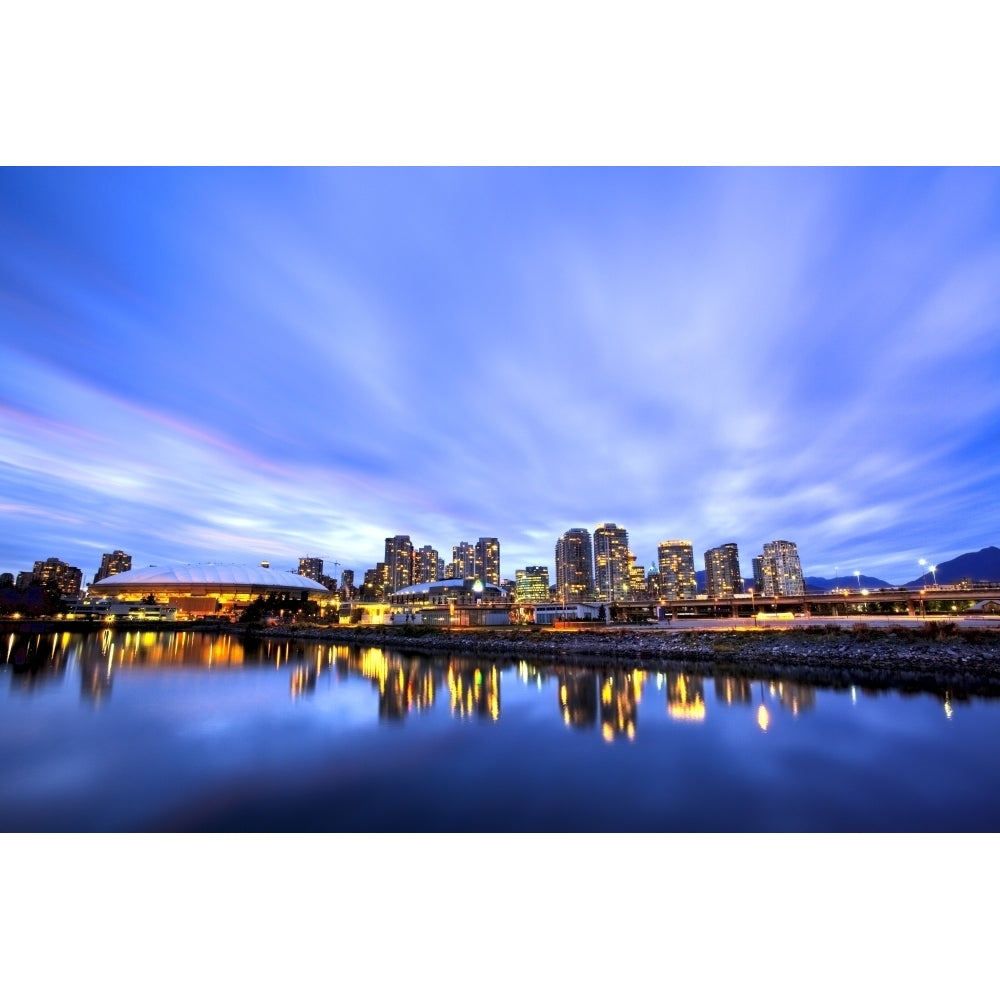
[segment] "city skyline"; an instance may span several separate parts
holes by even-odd
[[[930,565],[997,541],[992,505],[1000,479],[996,449],[1000,304],[1000,173],[992,169],[383,169],[4,169],[0,170],[0,435],[3,486],[0,570],[16,573],[53,556],[94,575],[105,552],[128,551],[135,566],[261,560],[292,570],[308,554],[363,574],[398,533],[443,554],[463,539],[500,538],[504,579],[527,566],[547,566],[554,581],[553,545],[571,528],[622,524],[639,564],[650,567],[664,538],[692,539],[697,554],[733,541],[747,560],[769,539],[795,539],[806,577],[863,574],[902,584]]]

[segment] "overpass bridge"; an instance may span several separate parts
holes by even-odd
[[[823,618],[877,616],[921,617],[927,615],[965,615],[980,602],[996,602],[997,608],[993,613],[1000,613],[1000,583],[969,587],[931,586],[919,589],[887,588],[878,590],[842,591],[783,597],[764,597],[753,594],[742,594],[727,598],[702,598],[668,601],[650,599],[624,602],[603,602],[609,610],[609,621],[613,608],[618,620],[634,619],[640,615],[660,620],[728,618],[752,618],[758,615],[786,615]]]

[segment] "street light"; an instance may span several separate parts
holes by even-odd
[[[924,578],[925,578],[927,570],[927,559],[922,558],[918,560],[918,562],[922,569],[921,576],[922,582],[925,582]]]
[[[930,573],[931,571],[934,586],[936,587],[936,566],[933,565],[929,567]]]
[[[858,583],[858,587],[859,593],[861,589],[860,582],[860,571],[855,571],[855,575],[857,579]]]

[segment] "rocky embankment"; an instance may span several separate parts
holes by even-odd
[[[251,634],[425,653],[451,652],[467,655],[563,663],[671,668],[685,663],[705,675],[720,674],[791,680],[825,686],[853,685],[921,690],[943,690],[1000,696],[1000,629],[956,628],[953,623],[928,622],[923,628],[823,627],[747,630],[674,630],[662,628],[596,628],[577,631],[527,627],[446,630],[423,627],[317,627],[304,625],[246,631]]]

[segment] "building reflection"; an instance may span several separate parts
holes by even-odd
[[[714,684],[716,702],[727,706],[753,704],[752,682],[745,678],[727,677],[715,677]]]
[[[575,728],[588,729],[596,726],[598,715],[598,680],[596,672],[591,669],[556,668],[555,672],[559,680],[559,706],[564,723]]]
[[[642,676],[640,672],[627,672],[622,670],[602,671],[600,705],[601,729],[603,738],[609,742],[622,735],[631,740],[635,738],[637,723],[637,708],[641,696]]]
[[[706,709],[702,677],[680,673],[667,673],[667,711],[670,718],[677,720],[702,722],[706,716]]]
[[[787,682],[779,682],[771,685],[771,692],[776,695],[781,706],[796,716],[801,712],[815,707],[815,687]]]
[[[449,666],[447,676],[452,716],[464,717],[474,715],[496,721],[500,716],[500,681],[499,672],[495,665],[485,669],[452,662]]]

